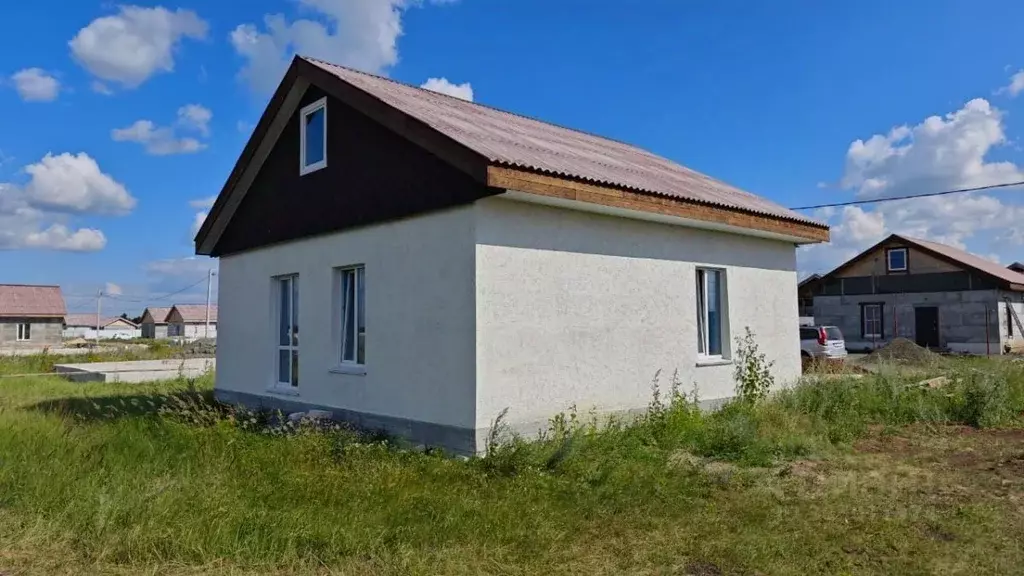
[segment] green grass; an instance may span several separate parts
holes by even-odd
[[[271,426],[262,417],[223,409],[209,402],[210,379],[149,385],[71,384],[52,377],[0,379],[0,573],[223,574],[292,573],[357,574],[754,574],[853,574],[1014,573],[1024,561],[1017,539],[1024,526],[1018,499],[1024,489],[1024,470],[1005,463],[1024,455],[1018,417],[1024,409],[1024,371],[1018,363],[994,362],[953,364],[948,385],[934,390],[893,375],[828,381],[779,394],[757,405],[735,403],[716,413],[701,413],[687,401],[657,402],[644,420],[597,429],[584,414],[557,419],[541,443],[502,438],[488,457],[467,460],[410,451],[347,431],[288,430]],[[986,429],[973,433],[950,424],[973,424]],[[965,468],[962,453],[974,459]]]

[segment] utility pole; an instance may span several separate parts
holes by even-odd
[[[211,315],[212,285],[213,277],[215,273],[213,269],[208,270],[208,285],[206,307],[206,314],[204,338],[209,339],[209,334]]]
[[[95,343],[98,347],[99,344],[99,338],[101,318],[101,305],[103,292],[101,289],[97,294],[97,300],[96,323]]]

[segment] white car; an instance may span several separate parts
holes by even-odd
[[[807,359],[843,360],[848,356],[843,335],[839,328],[834,326],[801,326],[800,330],[801,346],[801,357]]]

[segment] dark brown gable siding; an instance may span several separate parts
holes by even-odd
[[[327,110],[328,133],[327,168],[303,176],[299,176],[299,109],[326,95],[319,89],[311,85],[213,251],[215,257],[286,241],[318,235],[469,203],[502,190],[490,188],[432,154],[335,99],[328,97]]]

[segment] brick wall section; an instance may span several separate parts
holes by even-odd
[[[60,318],[45,319],[41,318],[22,319],[8,318],[2,318],[0,322],[0,348],[41,348],[47,346],[59,346],[62,341],[61,335],[64,321]],[[17,341],[18,327],[22,322],[31,324],[29,341]]]

